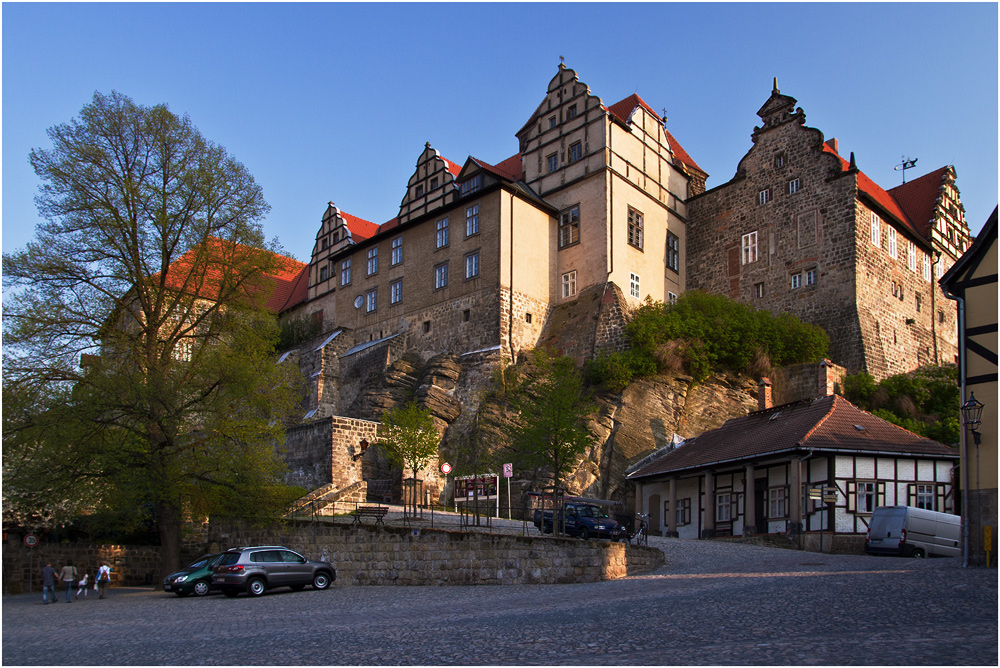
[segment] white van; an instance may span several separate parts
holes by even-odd
[[[961,555],[961,518],[955,515],[906,506],[886,506],[874,508],[864,548],[866,553],[873,554],[920,557]]]

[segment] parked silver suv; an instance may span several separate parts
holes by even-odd
[[[330,563],[323,561],[312,561],[283,546],[254,546],[231,549],[224,553],[214,567],[212,581],[213,588],[219,588],[226,596],[235,597],[243,590],[252,596],[260,596],[268,589],[286,586],[299,591],[309,584],[315,589],[327,589],[335,579],[335,569]]]

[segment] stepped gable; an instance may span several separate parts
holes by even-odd
[[[942,190],[951,171],[954,179],[954,168],[950,166],[944,166],[932,172],[906,183],[888,190],[888,194],[896,201],[922,236],[927,239],[931,240],[931,229],[935,221],[935,211],[940,201]]]
[[[666,454],[631,474],[629,478],[640,478],[652,475],[698,468],[791,451],[836,451],[875,454],[907,454],[931,457],[954,457],[956,453],[952,448],[905,430],[860,409],[840,396],[831,395],[813,400],[805,400],[754,412],[746,416],[729,420],[719,428],[687,441],[683,446]]]
[[[626,98],[605,108],[610,113],[623,122],[627,123],[637,107],[642,107],[663,125],[664,119],[657,114],[638,94],[633,94]],[[669,131],[664,128],[667,139],[676,159],[682,164],[700,172],[705,173],[697,164]]]

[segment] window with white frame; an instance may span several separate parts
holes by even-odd
[[[479,233],[479,204],[475,204],[466,208],[466,237],[472,236]]]
[[[926,483],[911,483],[909,486],[909,495],[908,504],[923,509],[938,511],[943,511],[944,491],[943,487],[936,484]],[[939,503],[942,507],[938,507]]]
[[[675,513],[675,520],[676,526],[683,526],[691,524],[691,498],[677,499],[677,507]],[[669,507],[669,501],[664,501],[664,518],[669,517],[670,508]]]
[[[666,241],[666,263],[668,268],[675,272],[679,272],[679,237],[676,235],[668,231]]]
[[[716,522],[727,522],[731,521],[731,503],[732,497],[731,493],[718,493],[716,495],[715,518]]]
[[[563,248],[579,242],[580,240],[580,217],[579,206],[574,206],[560,213],[559,232],[559,247]]]
[[[805,272],[806,279],[804,283],[808,286],[816,284],[817,280],[817,269],[810,269]]]
[[[558,169],[558,153],[554,153],[547,156],[547,164],[548,172],[551,173]]]
[[[378,272],[378,246],[371,248],[367,251],[367,275],[370,276]]]
[[[643,214],[629,206],[628,211],[628,244],[640,250],[643,248]]]
[[[448,282],[448,263],[435,266],[435,289],[440,289],[447,286]]]
[[[391,264],[394,266],[403,262],[403,239],[401,235],[391,240]]]
[[[792,290],[799,289],[797,288],[801,287],[802,275],[801,273],[796,273],[791,276],[791,284],[790,286]]]
[[[436,248],[439,249],[449,245],[449,218],[444,218],[436,222]]]
[[[771,198],[770,193],[770,189],[768,188],[760,191],[758,195],[758,201],[759,205],[763,205],[769,202]]]
[[[876,506],[876,482],[856,482],[855,491],[855,509],[858,514],[871,514]]]
[[[763,298],[765,295],[765,287],[763,282],[759,282],[754,285],[754,294],[755,298]]]
[[[402,279],[398,279],[390,284],[390,304],[397,304],[401,302],[402,298]]]
[[[638,299],[641,298],[640,283],[640,276],[631,272],[630,277],[630,295],[633,297]]]
[[[477,251],[466,255],[465,260],[466,279],[471,279],[479,276],[480,268],[480,255],[479,251]]]
[[[785,164],[785,155],[783,152],[775,155],[773,163],[775,168],[782,168]]]
[[[788,487],[771,487],[768,491],[768,519],[779,519],[788,517]]]
[[[800,178],[793,178],[788,183],[788,193],[793,194],[797,193],[800,189]]]
[[[870,237],[872,245],[879,247],[881,246],[881,221],[879,217],[876,213],[872,212],[870,215]]]
[[[757,231],[742,235],[742,264],[745,265],[758,261],[758,250]]]
[[[377,307],[377,288],[371,288],[366,294],[366,312],[370,313],[376,311]]]
[[[668,304],[672,305],[677,303],[678,295],[672,292],[668,292],[668,301],[667,299]]]
[[[931,259],[929,255],[925,255],[923,259],[923,269],[924,279],[929,282],[932,280],[931,267]]]
[[[908,267],[911,271],[916,272],[918,271],[917,266],[917,257],[915,244],[911,241],[907,242],[908,263]]]
[[[347,285],[351,283],[351,258],[347,258],[341,262],[341,285],[343,286]]]
[[[887,227],[887,252],[893,259],[897,259],[897,237],[895,229],[891,227]]]
[[[460,194],[463,195],[473,192],[481,188],[482,182],[482,174],[473,177],[463,182],[460,187]]]
[[[562,297],[566,298],[574,296],[577,294],[577,272],[575,270],[562,274],[561,280],[562,292]]]

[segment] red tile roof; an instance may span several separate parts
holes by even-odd
[[[457,177],[461,170],[461,166],[447,159],[442,157],[441,159],[445,162],[447,170],[453,177]]]
[[[946,176],[950,168],[946,166],[930,173],[891,189],[888,192],[908,216],[910,220],[923,237],[929,240],[931,236],[931,231],[935,216],[935,210],[941,194],[941,189],[946,181]]]
[[[302,270],[291,280],[277,278],[274,292],[265,306],[270,310],[280,313],[306,301],[308,293],[308,265],[303,265]]]
[[[352,239],[356,242],[367,239],[378,233],[380,225],[374,223],[341,211],[341,215],[346,225],[350,231]]]
[[[626,123],[638,106],[642,107],[655,118],[662,123],[662,119],[638,94],[633,94],[623,100],[607,107],[607,111]],[[683,164],[705,173],[669,132],[665,130],[669,144],[677,159]]]
[[[863,172],[858,170],[857,174],[859,190],[866,194],[878,204],[882,209],[890,214],[908,230],[917,237],[924,238],[916,228],[893,197]],[[823,143],[823,150],[835,156],[840,160],[843,172],[849,171],[851,165],[827,143]]]
[[[937,458],[958,457],[957,451],[942,444],[909,432],[860,409],[841,397],[833,395],[817,399],[791,403],[729,420],[719,428],[705,433],[655,459],[629,475],[630,479],[643,478],[794,451],[836,451]]]
[[[503,161],[497,165],[493,165],[470,155],[470,159],[482,168],[498,176],[507,180],[518,181],[523,177],[523,172],[521,162],[521,154],[519,153]]]

